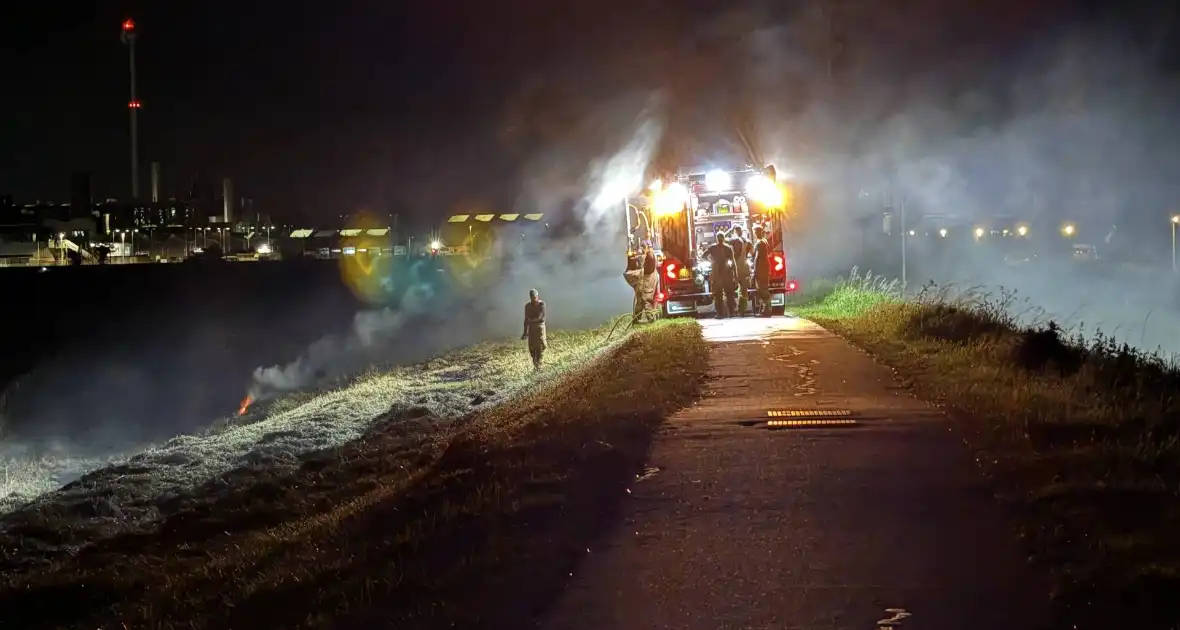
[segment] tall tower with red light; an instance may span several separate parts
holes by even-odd
[[[130,117],[131,167],[131,192],[132,200],[138,200],[139,188],[139,169],[137,115],[141,105],[137,97],[136,80],[136,63],[135,52],[136,24],[131,18],[124,20],[121,26],[121,40],[128,47],[129,55],[130,85],[130,99],[128,105]]]

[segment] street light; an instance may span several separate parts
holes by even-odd
[[[1062,233],[1068,238],[1072,238],[1076,231],[1075,224],[1069,223],[1064,225],[1062,229]]]
[[[1177,228],[1180,223],[1180,215],[1174,215],[1171,217],[1172,237],[1172,263],[1173,273],[1177,273],[1177,250],[1176,246],[1177,236]]]
[[[1027,236],[1028,232],[1028,230],[1027,226],[1021,225],[1022,226],[1018,226],[1017,231],[1018,235],[1022,237]]]
[[[945,238],[947,237],[948,231],[946,228],[940,228],[939,233],[940,237]]]
[[[976,239],[980,239],[983,237],[984,233],[984,229],[980,227],[978,227],[974,229],[974,235]]]

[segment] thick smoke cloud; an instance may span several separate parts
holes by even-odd
[[[846,272],[855,264],[895,276],[900,272],[899,208],[904,204],[914,236],[907,245],[909,282],[1015,288],[1028,302],[1027,311],[1093,329],[1100,327],[1133,344],[1180,351],[1179,324],[1171,276],[1170,216],[1180,211],[1180,146],[1172,141],[1178,130],[1174,115],[1180,99],[1162,44],[1168,21],[1148,12],[1129,22],[1084,19],[1057,7],[1050,11],[955,2],[942,9],[923,2],[849,5],[834,15],[818,2],[730,39],[725,67],[740,69],[742,93],[755,95],[747,133],[758,138],[761,153],[813,193],[797,206],[789,262],[800,279]],[[1005,261],[993,242],[964,238],[946,246],[937,242],[940,225],[957,234],[1006,221],[1030,226],[1027,249]],[[1090,266],[1070,259],[1070,247],[1077,242],[1096,246],[1101,261]],[[892,208],[892,237],[884,236],[884,212]],[[1077,226],[1072,241],[1058,232],[1066,223]],[[889,256],[874,256],[871,244],[883,242]],[[1002,25],[988,20],[989,11],[1003,14]]]

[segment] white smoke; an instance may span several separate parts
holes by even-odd
[[[289,364],[255,368],[249,394],[253,400],[263,400],[279,393],[299,390],[322,378],[334,377],[354,371],[372,360],[373,350],[384,347],[395,339],[411,318],[426,312],[434,291],[429,285],[413,284],[407,290],[398,309],[385,308],[358,312],[354,317],[352,328],[346,336],[328,335],[310,345],[304,354]]]
[[[633,115],[623,118],[615,108],[607,108],[609,119],[596,121],[601,128],[611,128],[619,137],[615,148],[603,156],[578,154],[584,147],[550,148],[525,171],[516,205],[517,212],[547,212],[574,196],[586,213],[582,218],[585,232],[563,241],[548,241],[540,255],[512,259],[492,285],[474,288],[475,299],[467,302],[437,295],[429,284],[412,283],[397,307],[357,312],[351,330],[343,335],[328,335],[309,346],[304,354],[289,364],[255,368],[248,393],[255,400],[265,400],[281,393],[295,391],[363,370],[375,363],[401,363],[425,358],[437,352],[515,330],[525,294],[537,286],[559,321],[570,326],[596,324],[625,308],[628,291],[621,277],[623,244],[613,237],[622,224],[625,198],[643,188],[648,169],[659,146],[664,125],[656,103],[648,97]]]
[[[616,225],[621,217],[620,208],[621,201],[645,185],[644,176],[658,146],[663,132],[663,124],[656,118],[647,113],[631,139],[625,147],[597,166],[594,179],[596,191],[592,193],[586,224],[587,230],[597,230]]]

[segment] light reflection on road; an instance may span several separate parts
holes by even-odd
[[[753,341],[775,339],[800,339],[813,338],[826,335],[825,331],[817,325],[807,320],[790,316],[765,318],[751,317],[722,319],[703,319],[699,321],[702,327],[702,334],[706,341],[717,343],[724,342]]]

